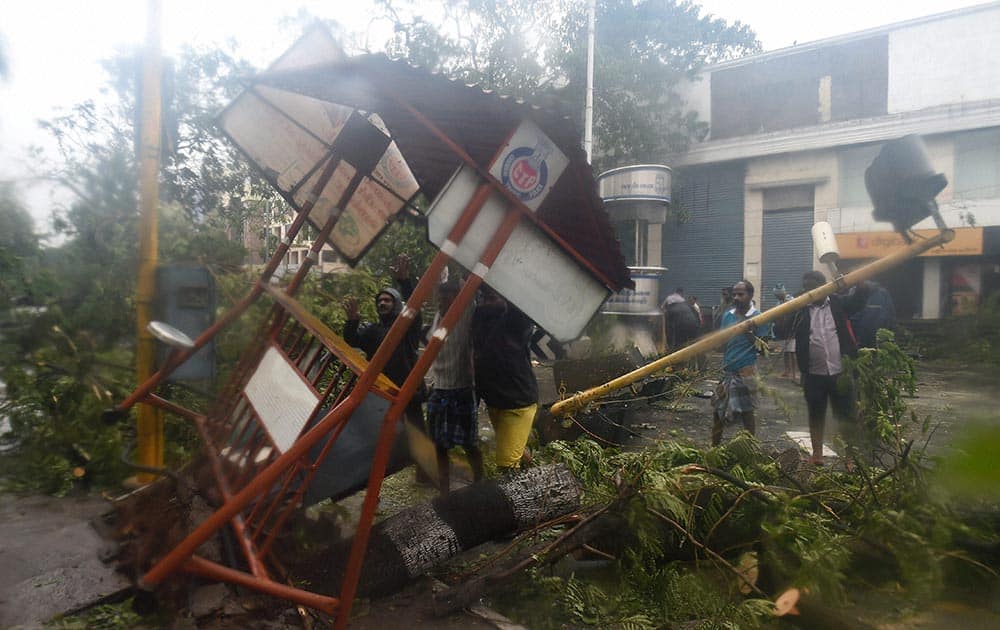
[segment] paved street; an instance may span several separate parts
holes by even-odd
[[[61,498],[34,496],[22,497],[4,496],[0,506],[0,628],[35,628],[54,615],[92,604],[131,586],[128,579],[100,561],[99,554],[105,543],[89,522],[109,509],[109,503],[98,497],[69,497]]]
[[[921,419],[930,416],[934,429],[929,449],[936,453],[946,448],[963,425],[982,419],[1000,423],[1000,389],[996,388],[994,375],[983,367],[957,366],[938,362],[918,361],[917,368],[918,391],[908,402]],[[662,402],[652,406],[638,405],[626,415],[623,424],[635,435],[627,442],[629,446],[640,447],[655,440],[685,438],[700,446],[708,446],[712,412],[709,399],[690,395],[669,406]],[[787,379],[778,378],[781,368],[779,356],[761,359],[760,367],[763,379],[758,417],[758,439],[782,451],[793,444],[786,434],[790,432],[808,433],[808,419],[801,388]],[[539,379],[542,402],[551,402],[556,396],[551,367],[542,364],[536,371]],[[696,391],[708,392],[713,383],[706,381],[697,383]],[[721,357],[715,355],[709,360],[709,365],[717,365]],[[726,438],[736,432],[737,427],[727,427]],[[827,447],[834,447],[833,440],[826,440]],[[831,414],[827,424],[834,426]]]

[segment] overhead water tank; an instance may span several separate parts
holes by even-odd
[[[671,200],[672,170],[666,165],[631,165],[610,170],[598,175],[598,191],[605,204],[611,221],[641,220],[653,223],[665,223],[667,205]]]
[[[669,166],[652,164],[640,164],[611,169],[598,176],[598,190],[612,224],[616,224],[619,238],[632,238],[636,244],[631,274],[636,286],[634,290],[624,290],[611,296],[606,302],[602,310],[606,313],[651,315],[659,313],[659,282],[666,269],[657,265],[661,262],[659,246],[650,251],[645,247],[648,224],[663,224],[666,220],[667,207],[671,200],[672,171]]]

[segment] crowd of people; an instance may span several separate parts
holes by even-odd
[[[407,407],[405,418],[415,429],[426,433],[434,443],[438,468],[438,486],[442,495],[448,494],[450,484],[449,450],[461,446],[468,457],[475,482],[483,478],[484,470],[478,435],[478,406],[483,402],[494,430],[496,446],[495,463],[500,473],[520,467],[538,406],[538,388],[530,357],[534,324],[526,315],[484,284],[475,304],[466,309],[448,334],[428,373],[430,390],[418,392]],[[375,296],[378,321],[362,323],[356,298],[344,299],[346,318],[344,340],[372,356],[403,309],[412,292],[409,258],[400,255],[391,271],[398,288],[385,286]],[[423,331],[419,309],[403,340],[393,352],[383,372],[397,384],[402,384],[417,360]],[[451,277],[437,287],[437,313],[429,330],[432,335],[461,289],[462,282]],[[429,475],[418,470],[418,480],[428,479]]]
[[[846,368],[845,358],[856,356],[858,348],[875,347],[877,331],[882,328],[895,329],[895,311],[890,294],[875,282],[867,282],[850,291],[815,300],[805,308],[785,315],[770,324],[755,327],[728,340],[724,348],[721,377],[712,394],[713,420],[710,443],[720,445],[725,425],[738,423],[751,434],[756,433],[757,377],[757,356],[767,349],[780,354],[783,371],[780,376],[801,385],[808,412],[811,453],[808,462],[822,466],[827,407],[831,408],[848,444],[857,443],[857,399],[853,380]],[[698,299],[685,300],[682,288],[677,288],[664,301],[661,307],[666,319],[668,345],[674,351],[691,342],[704,322],[694,307]],[[737,325],[759,314],[755,299],[755,287],[746,279],[721,290],[720,305],[712,315],[712,328],[723,329]],[[810,270],[802,276],[802,292],[811,292],[827,282],[823,272]],[[794,299],[784,285],[778,284],[772,289],[777,306]]]
[[[405,420],[415,429],[426,433],[435,444],[439,492],[447,494],[450,483],[449,450],[459,446],[467,454],[476,482],[485,474],[478,434],[479,405],[483,404],[496,436],[495,465],[500,472],[517,468],[526,455],[526,447],[538,405],[538,385],[532,368],[531,349],[541,337],[530,318],[484,284],[474,304],[467,308],[447,336],[428,373],[429,388],[418,392],[405,410]],[[855,390],[844,359],[855,356],[859,347],[874,347],[877,329],[895,327],[895,313],[889,292],[871,281],[849,292],[824,297],[769,324],[752,327],[728,340],[723,350],[721,378],[712,393],[711,444],[719,445],[727,424],[740,424],[745,431],[755,434],[758,378],[756,367],[758,356],[768,349],[781,354],[782,378],[789,378],[802,387],[808,413],[812,452],[808,462],[819,465],[823,464],[823,443],[828,406],[850,440],[857,410]],[[662,302],[668,347],[673,351],[695,341],[707,328],[726,329],[759,315],[754,284],[745,279],[721,290],[720,305],[704,317],[696,296],[687,297],[679,286]],[[374,298],[378,320],[362,323],[356,298],[345,298],[344,340],[372,356],[403,309],[413,290],[408,257],[400,256],[391,270],[397,287],[383,287]],[[384,374],[400,385],[416,364],[424,333],[419,309],[414,309],[414,321],[384,367]],[[453,278],[442,282],[437,289],[437,313],[429,330],[433,333],[460,290],[463,282]],[[827,282],[821,271],[807,271],[802,278],[802,292],[810,292]],[[772,288],[777,306],[794,299],[783,284]],[[703,369],[703,359],[694,364]],[[418,478],[430,479],[418,471]]]

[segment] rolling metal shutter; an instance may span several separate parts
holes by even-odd
[[[744,200],[744,164],[736,164],[687,169],[677,175],[677,192],[673,210],[663,227],[663,266],[667,268],[663,281],[661,296],[666,296],[676,287],[684,287],[686,296],[697,296],[705,318],[709,316],[709,307],[720,304],[720,288],[732,284],[741,279],[743,272]]]
[[[776,303],[773,293],[773,287],[779,283],[784,284],[791,295],[797,295],[801,288],[802,275],[813,268],[813,245],[811,236],[814,214],[813,207],[804,207],[763,212],[763,250],[762,287],[757,287],[757,293],[762,302],[762,308],[772,308]]]

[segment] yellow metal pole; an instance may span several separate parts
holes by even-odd
[[[151,318],[155,289],[155,276],[158,259],[158,182],[161,145],[161,101],[160,0],[148,0],[147,33],[146,48],[143,57],[141,131],[139,153],[140,181],[140,232],[139,236],[140,260],[137,287],[137,332],[136,373],[137,383],[142,385],[154,372],[156,342],[146,327]],[[144,466],[163,467],[163,416],[160,410],[146,404],[138,404],[137,409],[137,462]],[[148,473],[140,473],[136,479],[141,483],[149,483],[156,477]]]
[[[721,345],[736,336],[751,331],[760,326],[800,309],[837,291],[860,283],[876,275],[924,252],[951,241],[954,237],[954,232],[947,228],[931,238],[919,241],[815,289],[738,324],[703,337],[694,343],[604,384],[576,394],[553,404],[550,410],[553,415],[567,415],[579,410],[594,400],[609,394],[668,367],[686,361]]]

